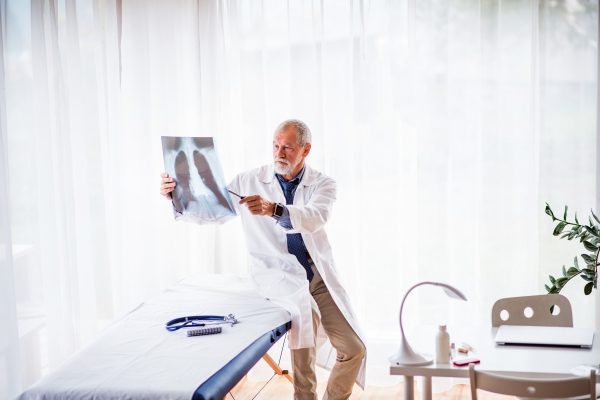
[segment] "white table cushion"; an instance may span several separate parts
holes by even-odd
[[[249,275],[201,275],[183,281],[142,304],[109,327],[87,346],[76,353],[60,366],[19,396],[18,400],[88,399],[101,400],[106,399],[189,400],[199,386],[262,335],[290,320],[289,313],[284,309],[259,296],[253,289]],[[205,336],[187,337],[185,328],[171,333],[165,329],[165,322],[175,318],[194,315],[226,315],[232,313],[239,321],[232,327],[224,324],[222,334]]]

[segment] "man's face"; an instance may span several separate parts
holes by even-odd
[[[297,137],[294,127],[287,128],[289,129],[276,131],[275,133],[273,143],[273,150],[274,164],[276,172],[281,175],[287,175],[292,173],[302,162],[305,153],[308,154],[307,147],[311,146],[308,144],[301,148],[297,141]]]

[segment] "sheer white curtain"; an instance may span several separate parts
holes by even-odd
[[[17,394],[94,337],[109,322],[176,281],[195,273],[246,273],[245,241],[239,220],[214,228],[172,223],[170,204],[158,195],[158,174],[163,170],[160,135],[215,136],[227,180],[247,169],[271,162],[271,136],[278,123],[290,117],[303,119],[313,131],[314,144],[307,162],[338,181],[339,197],[328,229],[339,269],[369,338],[369,384],[391,384],[385,358],[398,344],[397,311],[404,291],[419,280],[441,280],[455,285],[466,293],[469,303],[450,302],[433,288],[423,287],[408,300],[405,324],[446,324],[489,325],[491,305],[500,297],[543,293],[548,273],[555,274],[581,252],[581,245],[552,237],[552,223],[543,211],[546,200],[558,211],[566,204],[582,218],[595,203],[596,161],[597,7],[591,0],[501,0],[262,1],[2,0],[0,4],[3,67],[0,71],[0,157],[0,399]],[[583,281],[569,284],[564,292],[573,303],[576,326],[594,326],[594,300],[582,293]]]

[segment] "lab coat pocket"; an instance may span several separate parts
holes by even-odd
[[[270,292],[283,281],[285,277],[280,265],[280,261],[276,258],[258,254],[256,254],[251,258],[250,269],[250,275],[259,292],[262,296],[269,297],[268,294]]]

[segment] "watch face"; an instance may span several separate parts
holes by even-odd
[[[281,217],[283,214],[283,208],[280,204],[276,204],[275,210],[275,214],[277,217]]]

